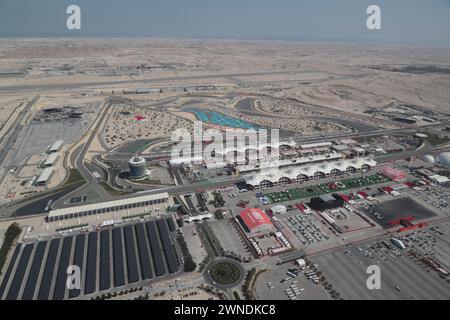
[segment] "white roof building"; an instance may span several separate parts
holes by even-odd
[[[322,147],[329,147],[333,145],[333,143],[329,142],[316,142],[318,143],[303,144],[298,146],[302,149],[306,149]]]
[[[343,159],[344,155],[340,153],[332,152],[331,153],[311,155],[297,158],[285,159],[280,160],[277,158],[265,159],[269,161],[264,161],[262,166],[258,167],[253,164],[238,166],[237,169],[242,173],[258,170],[265,164],[270,163],[271,166],[276,168],[287,167],[297,165],[318,163],[322,163],[326,161],[330,161],[334,160]]]
[[[59,151],[59,150],[63,144],[64,141],[63,140],[59,140],[57,141],[48,149],[48,153],[51,153]]]
[[[99,214],[114,211],[128,209],[161,203],[166,203],[169,199],[169,193],[157,193],[159,194],[154,194],[136,197],[132,197],[128,198],[110,201],[67,208],[58,209],[50,211],[48,215],[48,220],[50,221],[73,218],[83,216],[95,214]]]
[[[59,154],[57,153],[53,153],[49,155],[48,155],[44,162],[42,166],[45,167],[53,166],[59,156]]]
[[[450,182],[450,179],[444,176],[438,175],[434,175],[429,177],[431,181],[432,181],[439,184],[445,184]]]
[[[287,212],[287,207],[283,205],[277,205],[271,208],[271,209],[273,213],[278,214],[283,214]]]
[[[290,141],[283,141],[285,142],[271,143],[262,143],[255,145],[247,145],[228,147],[219,148],[215,149],[215,157],[212,157],[207,154],[197,154],[193,156],[188,155],[184,156],[172,155],[170,162],[171,165],[179,165],[200,164],[204,162],[212,168],[216,165],[210,163],[221,161],[219,162],[233,163],[236,157],[229,155],[236,153],[241,155],[241,160],[245,162],[245,156],[247,153],[250,158],[250,162],[255,163],[260,157],[266,158],[266,154],[261,154],[262,150],[269,148],[273,150],[277,150],[281,147],[294,147],[296,142]]]
[[[437,156],[436,161],[437,162],[442,165],[445,166],[450,167],[450,152],[444,152],[442,153],[441,153]]]
[[[424,157],[424,161],[428,163],[435,163],[435,158],[431,155],[425,155]]]
[[[36,184],[39,185],[43,185],[47,184],[47,183],[54,171],[54,167],[51,167],[44,169],[36,181]]]
[[[303,259],[297,259],[296,262],[298,265],[298,266],[302,267],[306,266],[306,261]]]
[[[310,178],[319,175],[331,175],[340,173],[351,172],[367,168],[371,168],[375,167],[377,163],[373,159],[372,157],[359,157],[361,158],[349,159],[339,159],[330,161],[316,162],[317,163],[306,162],[282,168],[275,168],[263,169],[252,174],[244,175],[243,176],[247,184],[254,186],[258,186],[263,182],[277,183],[287,179],[292,181],[297,179]]]
[[[197,156],[191,157],[192,156],[180,157],[171,157],[173,158],[169,161],[171,165],[182,165],[182,164],[186,165],[190,165],[195,163],[200,164],[204,162],[203,156],[199,155],[201,156]]]

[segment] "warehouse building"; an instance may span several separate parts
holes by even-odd
[[[36,186],[46,186],[52,175],[54,171],[54,167],[49,167],[45,169],[44,169],[37,179],[35,183]]]
[[[54,144],[50,146],[47,152],[48,154],[58,152],[63,144],[64,141],[63,140],[59,140],[54,143]]]
[[[336,194],[331,195],[329,194],[325,194],[318,197],[315,197],[311,198],[311,202],[310,205],[314,210],[321,211],[338,208],[339,207],[343,207],[344,203],[343,199]]]
[[[408,124],[415,124],[417,122],[414,118],[398,116],[398,117],[393,118],[394,121],[400,122]]]
[[[272,223],[270,219],[262,209],[258,208],[249,208],[239,213],[238,220],[241,224],[246,232],[253,234],[257,234],[266,233],[273,231],[273,227]]]
[[[440,153],[436,158],[436,162],[443,166],[448,167],[450,168],[450,152],[442,152],[444,153]]]
[[[435,174],[437,175],[430,176],[430,180],[434,183],[444,186],[450,186],[450,180],[449,178],[445,176],[439,175]]]
[[[52,154],[48,155],[44,162],[42,163],[42,167],[49,167],[54,166],[59,156],[59,154],[57,153],[50,153]]]
[[[173,204],[170,203],[170,198],[168,193],[160,193],[137,197],[92,204],[73,207],[58,209],[50,211],[47,218],[48,221],[55,221],[92,215],[112,212],[122,210],[137,208],[159,204],[164,203],[166,208]]]

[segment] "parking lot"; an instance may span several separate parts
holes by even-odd
[[[304,272],[298,272],[298,276],[294,274],[294,277],[288,275],[289,269],[294,269],[298,267],[295,263],[287,263],[266,271],[259,275],[255,287],[256,296],[260,299],[287,300],[326,300],[331,299],[330,295],[321,284],[315,283],[306,277]]]
[[[425,202],[439,209],[446,210],[450,208],[450,188],[446,188],[441,186],[433,186],[429,185],[431,186],[427,186],[422,190],[413,192],[415,196],[421,199]]]
[[[244,240],[237,230],[235,225],[228,219],[222,219],[224,220],[210,221],[209,224],[212,229],[217,236],[226,252],[232,252],[240,256],[250,258],[251,253],[246,244]]]
[[[48,147],[53,144],[57,140],[64,140],[65,143],[68,143],[79,137],[86,129],[90,123],[90,120],[70,119],[62,121],[42,122],[44,123],[34,122],[22,130],[18,138],[17,152],[9,164],[11,166],[17,166],[27,158],[34,154],[40,154],[47,151]]]
[[[197,265],[201,263],[207,256],[207,252],[202,243],[198,235],[195,223],[185,224],[183,227],[183,234],[193,260],[197,263]]]
[[[450,299],[449,284],[435,273],[428,272],[405,254],[405,251],[399,250],[385,239],[388,248],[382,244],[383,240],[371,241],[316,255],[309,257],[318,267],[339,292],[344,299],[384,299],[388,300],[409,299]],[[365,284],[369,275],[366,272],[368,265],[379,265],[381,272],[381,290],[369,290]]]
[[[449,270],[450,266],[450,248],[448,238],[450,234],[450,223],[449,221],[433,226],[423,230],[418,230],[398,237],[405,245],[409,251],[413,251],[415,253],[410,257],[413,259],[428,271],[434,270],[434,271],[439,273],[439,271],[435,270],[432,265],[427,265],[420,258],[425,257],[430,258],[440,267],[445,270]]]
[[[281,219],[286,225],[295,235],[305,247],[314,243],[329,239],[329,236],[327,235],[321,230],[320,223],[313,215],[303,214],[297,214],[299,215],[289,216]]]
[[[372,216],[373,220],[377,222],[381,226],[386,229],[394,227],[391,223],[393,221],[401,218],[414,217],[413,224],[417,221],[435,216],[435,212],[408,196],[389,200],[375,204],[370,204],[365,210],[368,216]],[[376,215],[381,215],[382,219],[376,217]]]

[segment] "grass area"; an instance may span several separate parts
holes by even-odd
[[[438,135],[434,134],[427,133],[428,137],[424,139],[427,141],[432,145],[435,146],[443,144],[448,143],[450,142],[450,138],[448,137],[439,137]]]
[[[256,269],[254,268],[252,268],[247,274],[245,278],[245,281],[242,287],[243,295],[244,293],[245,300],[254,300],[254,298],[252,292],[253,280],[256,274]]]
[[[156,179],[143,179],[139,180],[130,180],[134,183],[146,185],[160,185],[162,184],[160,180]]]
[[[56,232],[64,231],[76,229],[80,229],[85,228],[89,226],[89,224],[77,224],[79,225],[75,225],[59,228],[56,229]]]
[[[224,254],[224,250],[220,242],[216,237],[212,230],[208,224],[197,224],[197,230],[203,243],[204,243],[209,255],[216,257],[225,255]]]
[[[254,286],[256,282],[258,277],[264,272],[266,271],[266,269],[262,269],[258,271],[257,272],[255,268],[252,268],[247,274],[245,280],[245,282],[242,287],[242,290],[244,294],[245,300],[255,300],[254,293]]]
[[[212,264],[209,268],[209,274],[212,280],[217,283],[223,285],[230,285],[236,283],[241,278],[242,274],[241,270],[236,264],[229,261],[220,261]]]
[[[137,144],[131,148],[130,148],[129,152],[131,153],[135,153],[136,154],[140,153],[146,149],[151,143],[151,142],[146,141],[139,144]]]
[[[12,223],[8,228],[5,233],[3,244],[0,250],[0,275],[6,260],[7,256],[14,242],[19,236],[22,230],[17,223]]]
[[[343,187],[336,189],[329,188],[331,183],[322,184],[311,186],[296,188],[291,189],[280,192],[267,193],[265,194],[269,199],[271,203],[275,203],[293,200],[297,200],[307,198],[314,197],[325,194],[348,190],[348,189],[359,188],[390,181],[391,180],[380,174],[370,176],[354,178],[339,181],[343,184]]]
[[[174,202],[177,207],[176,212],[181,216],[187,216],[189,215],[189,211],[187,207],[186,207],[184,203],[181,199],[179,195],[176,195],[174,198]]]
[[[106,191],[112,195],[117,196],[129,195],[137,192],[142,190],[135,190],[132,192],[126,192],[114,189],[110,185],[105,182],[100,182],[99,185],[103,187]]]
[[[315,127],[314,125],[314,131],[319,132],[323,131],[323,130],[320,126],[316,125]]]
[[[122,217],[122,220],[125,221],[136,218],[144,218],[148,216],[150,216],[153,214],[149,212],[148,213],[136,214],[128,216],[126,216]]]
[[[439,175],[445,176],[449,178],[450,178],[450,170],[443,170],[438,172]]]
[[[217,220],[221,220],[224,219],[224,215],[221,209],[217,209],[214,213],[214,215]]]
[[[65,186],[70,185],[76,183],[85,182],[85,180],[79,171],[80,170],[74,169],[70,169],[68,178],[64,185]]]
[[[186,242],[182,234],[178,232],[177,239],[178,243],[182,252],[184,261],[183,271],[186,272],[192,272],[196,270],[197,265],[194,261],[190,253]]]
[[[152,142],[150,141],[143,141],[139,143],[137,142],[136,142],[133,144],[120,151],[133,154],[138,154],[145,150]]]
[[[135,148],[135,152],[133,153],[140,153],[144,151],[151,143],[152,142],[146,142],[144,143],[143,143]]]

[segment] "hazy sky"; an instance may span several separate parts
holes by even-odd
[[[256,39],[269,39],[319,41],[346,41],[400,43],[417,45],[450,46],[450,0],[269,0],[98,0],[0,0],[0,37],[23,36],[27,37],[40,36],[107,36],[211,38]],[[370,31],[366,30],[366,7],[371,4],[378,4],[382,10],[382,30]],[[82,17],[82,30],[70,31],[66,29],[66,7],[71,4],[76,4],[81,7]]]

